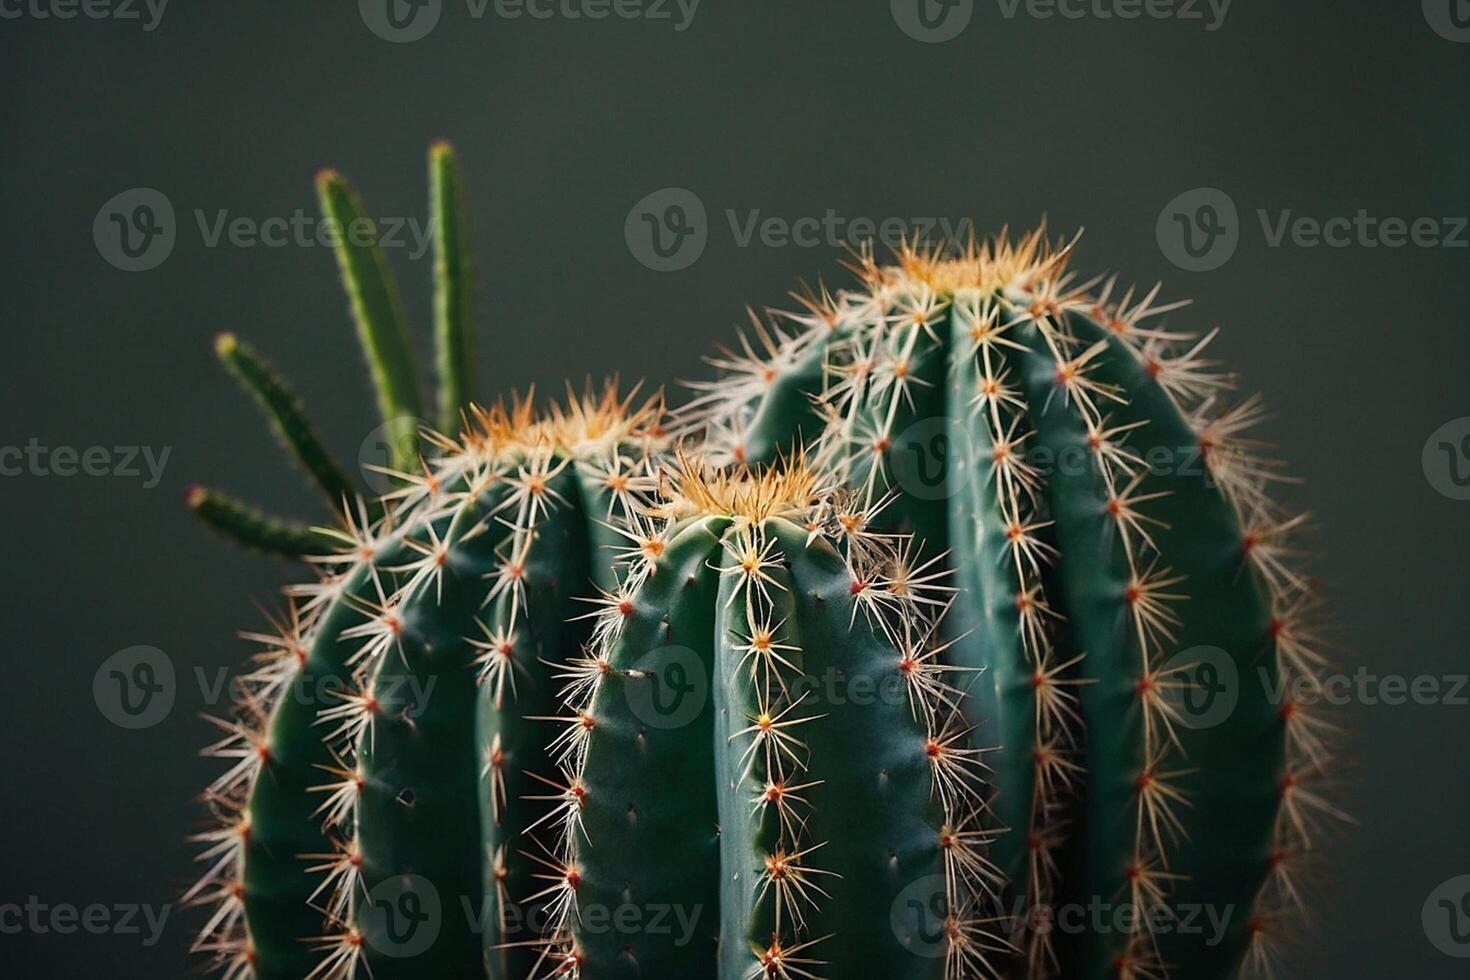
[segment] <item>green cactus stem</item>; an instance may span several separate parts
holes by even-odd
[[[559,711],[555,667],[578,656],[591,631],[580,598],[613,584],[617,553],[627,541],[614,527],[631,518],[656,482],[652,462],[666,447],[660,397],[619,392],[615,382],[537,412],[528,400],[482,409],[470,404],[467,253],[457,171],[447,144],[431,149],[432,206],[436,224],[436,333],[447,435],[427,432],[429,456],[395,456],[394,488],[380,500],[365,500],[326,450],[295,396],[254,351],[228,334],[218,339],[217,354],[260,405],[280,440],[333,505],[337,527],[309,527],[268,518],[215,491],[191,487],[187,503],[207,523],[236,541],[306,561],[316,579],[286,588],[286,608],[264,631],[243,634],[264,649],[235,685],[236,711],[207,753],[230,763],[205,794],[218,826],[200,836],[208,870],[186,898],[214,909],[195,945],[231,977],[286,978],[341,976],[530,976],[545,947],[531,834],[557,812],[557,801],[545,795],[561,774],[546,749],[544,718]],[[337,253],[385,418],[417,413],[416,371],[391,280],[379,250],[348,234]],[[326,213],[347,228],[366,220],[356,197],[339,177],[325,173],[318,183]],[[430,901],[432,942],[404,937]]]
[[[996,742],[993,860],[1010,881],[1006,905],[1017,956],[1004,969],[1017,975],[1223,977],[1269,965],[1283,913],[1295,903],[1294,879],[1324,826],[1338,817],[1313,784],[1329,781],[1323,719],[1271,694],[1315,677],[1323,665],[1310,618],[1316,603],[1290,540],[1302,520],[1284,516],[1268,496],[1281,471],[1244,432],[1261,415],[1258,400],[1229,402],[1232,381],[1201,356],[1205,340],[1160,325],[1181,304],[1158,304],[1156,291],[1114,299],[1114,281],[1078,283],[1067,268],[1073,246],[1050,247],[1039,230],[1014,244],[1003,237],[952,254],[907,247],[887,267],[863,252],[858,289],[806,297],[796,313],[774,313],[742,351],[716,360],[725,377],[699,384],[680,424],[707,432],[710,458],[759,466],[812,427],[813,412],[824,420],[818,455],[857,495],[854,520],[876,530],[917,534],[946,555],[959,592],[945,632],[950,664],[986,670],[966,709]],[[1052,916],[1088,904],[1133,909],[1134,929],[1055,929]],[[1222,934],[1170,926],[1203,908],[1225,919]]]
[[[621,584],[604,602],[590,654],[568,672],[571,708],[556,744],[577,791],[563,818],[562,848],[547,877],[558,890],[564,919],[552,960],[557,970],[584,977],[977,976],[1004,946],[985,929],[996,886],[980,821],[983,763],[957,708],[962,696],[936,661],[935,626],[945,604],[943,587],[894,589],[894,569],[912,543],[859,531],[844,521],[846,494],[828,492],[801,460],[764,474],[714,473],[687,459],[667,487],[656,518],[633,525],[641,544]],[[639,927],[669,906],[688,929],[661,933]]]
[[[528,851],[532,832],[557,812],[545,792],[562,775],[546,747],[546,719],[560,708],[553,667],[578,657],[592,630],[577,597],[594,590],[594,563],[611,564],[606,523],[633,519],[639,497],[653,486],[644,460],[659,444],[657,398],[634,403],[610,387],[537,418],[528,405],[472,411],[476,425],[431,464],[426,473],[388,496],[383,520],[357,528],[351,545],[312,557],[324,578],[288,589],[288,615],[272,632],[248,635],[266,646],[259,667],[238,679],[238,718],[219,722],[226,734],[207,751],[233,764],[208,790],[222,826],[204,837],[212,866],[190,897],[219,903],[198,946],[258,978],[351,975],[360,968],[378,976],[523,976],[533,972],[544,937],[537,927],[538,860]],[[432,940],[413,945],[395,911],[430,909]]]

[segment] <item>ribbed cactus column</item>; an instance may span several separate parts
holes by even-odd
[[[652,460],[665,448],[660,399],[620,395],[612,384],[536,414],[528,401],[482,410],[466,403],[470,374],[463,226],[453,155],[441,144],[431,151],[432,205],[436,220],[436,335],[443,386],[440,413],[458,437],[418,430],[416,372],[394,286],[379,250],[355,236],[339,246],[339,262],[400,468],[384,474],[396,488],[380,500],[366,501],[322,444],[299,401],[256,353],[229,336],[216,345],[220,357],[258,402],[284,445],[325,493],[338,527],[304,527],[261,516],[210,490],[192,490],[188,502],[215,529],[245,544],[310,561],[315,581],[287,588],[287,608],[270,630],[246,636],[266,646],[257,666],[237,680],[237,713],[208,752],[231,763],[207,793],[219,827],[200,836],[208,869],[187,899],[214,908],[196,945],[231,976],[531,976],[546,942],[536,841],[561,806],[554,788],[561,773],[546,745],[546,719],[560,708],[556,667],[578,656],[592,631],[580,599],[611,583],[626,539],[608,525],[633,518],[656,479]],[[333,173],[317,182],[328,215],[345,221],[365,221],[357,196]],[[426,438],[428,459],[415,453]]]
[[[997,743],[994,860],[1010,880],[1007,905],[1018,957],[1008,970],[1029,975],[1219,977],[1270,960],[1272,933],[1319,822],[1334,813],[1309,783],[1326,778],[1325,722],[1273,693],[1310,679],[1323,665],[1308,621],[1314,602],[1287,538],[1300,522],[1282,516],[1267,494],[1279,471],[1242,432],[1261,415],[1255,399],[1228,406],[1229,381],[1200,356],[1204,342],[1160,326],[1156,291],[1113,301],[1113,282],[1077,284],[1066,268],[1070,248],[1050,249],[1036,232],[1015,245],[1001,239],[951,256],[905,249],[892,267],[864,257],[861,289],[809,298],[798,314],[777,314],[741,352],[717,360],[727,377],[702,384],[683,424],[707,431],[711,456],[762,464],[822,416],[821,456],[856,492],[849,519],[874,529],[922,530],[936,551],[946,549],[959,593],[947,625],[949,663],[987,669],[968,711]],[[900,577],[922,579],[928,567],[916,559]]]
[[[566,810],[565,844],[552,875],[566,905],[564,942],[556,955],[564,968],[585,977],[810,976],[958,977],[980,975],[1001,946],[984,929],[995,886],[979,821],[983,764],[957,711],[961,696],[936,660],[935,627],[943,589],[895,589],[894,564],[907,545],[844,523],[840,497],[824,491],[801,463],[756,477],[713,473],[686,462],[654,522],[637,525],[643,553],[600,615],[599,645],[571,679],[574,707],[560,742],[572,768],[575,803]],[[678,921],[697,923],[692,932],[658,936],[642,928],[652,910],[672,905]],[[617,908],[629,909],[626,931],[593,928]],[[660,707],[660,688],[676,697]]]
[[[640,574],[609,592],[598,621],[597,638],[587,657],[568,668],[569,714],[556,744],[565,767],[568,792],[559,847],[548,855],[543,881],[562,909],[553,961],[570,974],[591,977],[705,976],[711,974],[719,929],[718,868],[719,833],[712,754],[713,710],[708,694],[713,660],[713,628],[719,527],[700,520],[655,529],[634,524]]]
[[[559,770],[546,747],[546,721],[560,706],[554,666],[577,657],[591,633],[577,595],[594,590],[593,562],[612,568],[607,518],[626,519],[649,478],[640,468],[657,403],[638,410],[610,393],[536,422],[527,410],[479,412],[480,430],[388,501],[386,523],[368,528],[337,559],[343,570],[297,593],[308,622],[287,636],[260,636],[275,648],[268,666],[244,678],[241,718],[212,752],[239,761],[212,790],[235,810],[218,842],[238,841],[211,875],[211,886],[239,890],[210,928],[211,942],[229,942],[257,976],[328,975],[363,965],[377,976],[522,976],[534,971],[544,939],[533,831],[556,814]]]
[[[361,641],[353,656],[354,682],[338,706],[318,713],[329,743],[354,764],[352,773],[329,790],[352,808],[330,875],[332,908],[341,915],[335,946],[327,951],[345,964],[360,962],[374,976],[477,976],[480,941],[464,908],[477,909],[482,900],[479,758],[474,737],[477,698],[473,648],[466,641],[496,565],[495,552],[501,536],[488,533],[506,495],[504,486],[486,487],[468,471],[462,499],[427,491],[426,513],[370,571],[373,592],[354,601],[362,620],[352,631]]]

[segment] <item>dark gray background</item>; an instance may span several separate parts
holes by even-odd
[[[1470,504],[1437,494],[1421,469],[1420,449],[1436,426],[1469,413],[1466,248],[1268,247],[1254,214],[1467,216],[1470,47],[1435,34],[1419,4],[1237,0],[1217,32],[1196,21],[1004,18],[995,0],[978,0],[968,30],[947,44],[922,44],[899,31],[886,3],[704,0],[686,31],[663,20],[471,19],[463,0],[448,0],[438,29],[416,44],[391,44],[369,33],[354,4],[172,2],[154,32],[122,20],[0,20],[0,320],[6,358],[0,389],[0,445],[172,447],[162,485],[145,491],[134,478],[4,477],[4,702],[0,717],[0,901],[170,903],[189,879],[195,792],[217,768],[195,754],[208,735],[192,670],[238,665],[249,649],[232,632],[258,623],[251,600],[269,598],[286,566],[229,549],[192,524],[179,502],[183,486],[198,478],[301,515],[318,512],[209,352],[212,333],[233,328],[264,349],[304,392],[332,443],[350,460],[373,423],[365,377],[326,249],[204,247],[192,210],[265,218],[315,208],[310,176],[328,163],[349,174],[378,214],[424,218],[426,144],[447,135],[461,150],[478,241],[481,394],[617,371],[662,382],[702,373],[697,358],[731,333],[745,303],[778,303],[799,277],[841,279],[838,247],[738,247],[724,214],[971,217],[982,230],[1048,219],[1056,232],[1086,226],[1078,267],[1112,271],[1197,301],[1175,324],[1224,325],[1216,351],[1268,397],[1277,414],[1265,429],[1306,482],[1293,496],[1316,515],[1316,545],[1346,664],[1412,676],[1464,673]],[[1470,706],[1355,706],[1346,711],[1345,804],[1362,824],[1330,853],[1331,881],[1312,902],[1322,936],[1310,959],[1316,976],[1463,977],[1465,965],[1434,950],[1420,925],[1421,904],[1439,882],[1469,871]],[[133,936],[0,935],[0,961],[28,976],[176,976],[192,969],[185,951],[198,916],[176,913],[152,949]],[[100,716],[90,691],[94,670],[112,652],[139,643],[165,649],[182,675],[172,716],[148,731],[123,732]],[[180,214],[178,247],[156,270],[126,274],[103,262],[91,236],[94,216],[111,195],[141,185],[163,191]],[[1240,250],[1217,272],[1184,273],[1160,253],[1154,221],[1173,196],[1200,185],[1225,189],[1241,209]],[[693,189],[710,212],[709,247],[690,269],[660,275],[635,262],[623,238],[632,203],[666,185]],[[431,263],[391,255],[423,341]]]

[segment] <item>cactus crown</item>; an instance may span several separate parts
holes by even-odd
[[[432,442],[450,456],[458,452],[491,457],[543,447],[562,449],[580,456],[594,456],[600,451],[611,451],[629,443],[667,444],[668,438],[664,430],[665,409],[661,392],[639,398],[639,388],[623,393],[615,377],[596,389],[589,386],[580,393],[568,385],[563,400],[536,407],[533,391],[512,397],[508,405],[502,398],[486,408],[471,404],[457,441],[435,434]]]
[[[750,468],[716,468],[707,461],[681,449],[677,454],[662,500],[651,505],[654,512],[680,517],[696,514],[737,518],[758,524],[775,517],[798,518],[829,498],[831,491],[822,487],[822,476],[808,461],[804,452],[753,472]]]

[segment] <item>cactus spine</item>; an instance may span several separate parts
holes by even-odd
[[[1013,245],[1003,237],[954,255],[908,247],[890,267],[862,252],[857,290],[802,295],[803,310],[756,323],[756,342],[717,360],[724,377],[700,384],[688,414],[707,423],[712,457],[761,464],[794,439],[820,440],[822,456],[891,530],[914,532],[949,553],[959,592],[947,632],[950,663],[988,671],[968,703],[996,742],[995,862],[1011,883],[1008,899],[1017,972],[1085,977],[1228,976],[1240,965],[1269,968],[1278,909],[1297,904],[1296,880],[1320,825],[1338,816],[1311,784],[1331,777],[1322,745],[1328,724],[1275,693],[1311,683],[1323,663],[1310,619],[1315,603],[1288,539],[1302,519],[1284,517],[1266,493],[1280,472],[1243,433],[1261,414],[1255,398],[1223,409],[1232,381],[1200,357],[1205,341],[1158,326],[1157,290],[1113,302],[1114,281],[1078,283],[1066,268],[1072,246],[1049,247],[1039,230]],[[1203,724],[1184,709],[1201,691],[1200,657],[1210,671],[1227,671],[1234,707]],[[1133,927],[1058,928],[1051,915],[1096,906],[1134,911]],[[1225,916],[1222,936],[1173,929],[1149,910]]]

